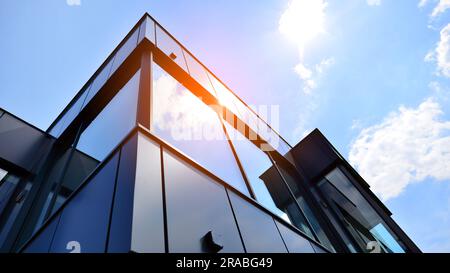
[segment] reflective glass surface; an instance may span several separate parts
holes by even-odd
[[[328,238],[324,232],[317,219],[306,200],[305,200],[303,191],[300,188],[299,183],[306,183],[302,181],[295,169],[291,166],[286,164],[278,164],[278,168],[283,178],[289,186],[292,192],[295,197],[297,202],[301,209],[303,217],[301,223],[301,228],[298,228],[303,231],[307,234],[314,239],[312,232],[316,235],[318,240],[324,245],[331,250],[333,250],[331,243]]]
[[[19,177],[15,175],[2,172],[0,174],[0,178],[2,174],[5,176],[0,179],[0,251],[1,251],[4,245],[5,240],[7,240],[10,233],[12,231],[13,225],[28,195],[28,193],[32,186],[32,183],[23,181],[21,182]]]
[[[280,154],[285,155],[290,149],[289,145],[281,139],[277,133],[270,128],[264,120],[259,117],[224,85],[219,80],[209,73],[208,74],[213,86],[220,104],[228,109],[238,117],[254,131],[271,145],[262,147],[265,151],[277,150]],[[254,141],[256,138],[256,134],[249,134],[248,137]],[[233,121],[232,117],[225,117],[226,120]],[[269,108],[267,107],[266,112],[261,114],[268,115]]]
[[[209,76],[215,91],[217,95],[217,98],[220,104],[228,109],[245,122],[246,122],[238,109],[236,105],[236,97],[217,79],[212,75],[210,73]]]
[[[67,111],[58,121],[52,129],[51,128],[50,134],[55,137],[59,137],[62,133],[67,128],[80,112],[85,100],[88,93],[91,85],[89,84],[82,92],[82,93],[74,103]]]
[[[131,240],[131,250],[140,253],[145,253],[164,252],[164,235],[162,189],[161,160],[161,153],[159,145],[158,145],[142,134],[138,134],[138,144],[137,153],[136,172],[134,189],[133,210]]]
[[[290,253],[314,253],[314,250],[309,241],[288,228],[288,227],[278,221],[275,221],[275,222],[277,226],[289,252]]]
[[[114,55],[105,65],[93,80],[91,86],[91,87],[83,104],[83,109],[97,93],[103,86],[108,79],[110,75],[112,64],[113,66],[114,59]]]
[[[363,251],[369,251],[373,250],[368,245],[376,242],[380,247],[382,252],[391,253],[401,253],[406,252],[402,243],[389,228],[382,218],[376,212],[340,168],[336,168],[325,176],[325,178],[318,184],[320,188],[333,203],[332,207],[344,223],[350,233],[358,243]]]
[[[139,85],[139,79],[140,71],[138,71],[122,88],[108,104],[88,126],[81,135],[77,145],[77,150],[85,153],[98,161],[102,161],[107,154],[111,152],[113,148],[117,145],[136,124],[137,101]]]
[[[188,73],[188,72],[185,60],[183,55],[183,51],[180,45],[164,30],[158,25],[156,25],[156,43],[157,47],[173,60],[176,63],[185,71]]]
[[[146,17],[140,28],[139,38],[138,43],[145,37],[149,40],[154,44],[155,44],[155,23],[150,17],[146,16]]]
[[[152,130],[153,133],[174,146],[205,168],[239,190],[248,195],[248,191],[224,133],[223,127],[216,112],[209,107],[158,66],[154,63],[153,76],[153,88],[152,109],[153,113]]]
[[[274,221],[273,217],[245,200],[234,193],[229,191],[229,197],[232,205],[245,247],[248,253],[286,253],[287,251],[286,247]]]
[[[55,199],[51,214],[53,214],[82,183],[95,168],[98,165],[99,161],[81,152],[74,150],[69,162],[67,169],[62,179],[60,187],[58,190],[58,194]]]
[[[67,246],[70,246],[69,242],[74,241],[78,244],[80,253],[97,253],[105,251],[111,206],[112,201],[116,175],[116,170],[119,159],[118,153],[117,153],[105,163],[98,172],[91,176],[83,188],[80,189],[61,211],[60,215],[60,219],[53,237],[50,249],[51,253],[68,253],[74,249]]]
[[[230,204],[224,187],[171,153],[164,151],[164,176],[166,191],[167,222],[168,226],[169,252],[194,252],[198,253],[207,252],[214,252],[203,241],[204,236],[210,231],[220,237],[223,243],[223,248],[218,252],[244,252],[242,244]]]
[[[208,74],[205,68],[193,57],[188,53],[185,53],[187,63],[190,75],[193,78],[209,92],[215,97],[216,97],[216,95],[208,76]]]
[[[267,155],[251,142],[243,136],[227,123],[225,124],[228,134],[237,153],[239,159],[244,169],[246,175],[252,187],[258,202],[273,212],[287,221],[290,222],[288,215],[284,211],[277,206],[272,197],[261,176],[274,165],[272,163]],[[284,190],[283,194],[287,194]]]
[[[137,44],[137,41],[139,32],[139,28],[137,28],[128,38],[122,45],[118,51],[116,53],[114,58],[114,62],[111,69],[109,76],[111,76],[124,61],[132,51],[133,51]]]
[[[1,180],[6,176],[7,172],[7,171],[0,168],[0,183],[1,185]]]

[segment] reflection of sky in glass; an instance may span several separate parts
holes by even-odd
[[[173,145],[195,161],[225,181],[245,194],[249,194],[241,173],[235,160],[228,142],[225,137],[222,125],[218,117],[217,113],[210,108],[158,66],[154,63],[153,76],[153,110],[152,132],[166,141]]]
[[[389,232],[383,225],[383,224],[379,223],[379,224],[372,228],[370,231],[374,236],[376,238],[393,252],[396,253],[404,253],[404,250],[392,236]]]
[[[205,68],[192,57],[191,54],[185,52],[186,61],[188,66],[190,76],[193,78],[201,85],[211,94],[216,97],[216,93],[214,90]]]
[[[258,202],[273,212],[287,221],[290,222],[288,216],[276,206],[263,180],[259,177],[273,165],[267,155],[260,150],[227,123],[225,123],[227,131],[234,146],[248,179],[251,184]]]
[[[376,212],[368,203],[361,194],[354,186],[344,173],[339,169],[339,168],[338,167],[325,176],[327,180],[343,194],[347,199],[351,201],[367,222],[370,223],[370,226],[365,226],[366,229],[370,229],[370,231],[375,238],[387,246],[392,252],[399,253],[403,253],[404,251],[402,247],[398,243],[390,231],[385,228],[384,222],[380,216]],[[374,226],[371,228],[369,227]]]
[[[8,172],[0,168],[0,182],[6,175],[7,173]]]
[[[77,149],[100,161],[117,145],[136,124],[136,115],[137,99],[139,83],[139,70],[120,91],[115,96],[83,132],[77,145]]]

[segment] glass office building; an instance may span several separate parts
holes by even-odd
[[[141,19],[76,95],[45,133],[4,110],[0,110],[0,251],[5,252],[142,252],[146,253],[213,252],[225,253],[288,252],[313,253],[336,252],[421,252],[393,220],[389,211],[370,190],[368,185],[317,129],[292,147],[257,113],[238,97],[191,53],[147,13]]]

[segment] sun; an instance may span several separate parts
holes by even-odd
[[[327,3],[322,0],[292,0],[287,8],[282,15],[279,21],[279,28],[280,32],[296,43],[301,50],[313,39],[320,33],[324,32],[325,18],[325,10]]]

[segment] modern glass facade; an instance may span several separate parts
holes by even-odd
[[[83,87],[45,133],[4,112],[0,113],[0,251],[28,252],[368,252],[367,245],[378,244],[382,252],[416,252],[420,251],[392,220],[388,211],[370,191],[364,182],[318,131],[294,147],[290,146],[265,120],[239,98],[192,54],[150,16],[146,14],[137,24]],[[9,147],[3,144],[17,134],[17,123],[26,128],[28,137],[20,147]],[[304,144],[312,139],[318,143]]]

